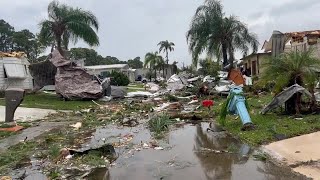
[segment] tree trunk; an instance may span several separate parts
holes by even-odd
[[[227,49],[226,45],[224,43],[222,44],[222,48],[223,62],[223,67],[227,66],[228,64]]]
[[[152,72],[151,67],[149,73],[150,71],[149,79],[150,77],[150,83],[152,79]]]
[[[53,43],[51,47],[51,54],[53,52],[55,44]]]
[[[163,78],[167,77],[165,75],[165,65],[163,65]]]
[[[169,59],[168,58],[168,50],[166,50],[166,63],[168,64]]]
[[[229,45],[228,49],[229,53],[229,68],[228,69],[229,71],[233,69],[234,56],[234,52],[232,46],[233,45]]]
[[[58,50],[61,55],[64,56],[64,52],[61,46],[62,44],[62,42],[61,37],[56,37],[57,47]]]

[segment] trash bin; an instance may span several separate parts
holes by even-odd
[[[10,88],[5,90],[5,103],[6,107],[5,122],[13,122],[14,120],[14,114],[17,108],[21,103],[22,102],[25,95],[25,90],[18,88]]]

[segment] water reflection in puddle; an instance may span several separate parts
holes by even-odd
[[[169,144],[172,148],[170,150],[158,151],[152,149],[148,149],[137,152],[131,157],[120,156],[114,167],[110,168],[110,179],[114,180],[118,180],[164,179],[251,179],[301,179],[294,175],[288,170],[277,167],[272,164],[256,161],[249,157],[251,151],[249,146],[239,143],[238,141],[222,132],[216,133],[206,131],[208,124],[203,123],[198,125],[187,125],[170,133],[168,139]],[[223,151],[232,149],[234,153],[227,153]],[[135,140],[139,143],[139,138]]]
[[[252,179],[256,180],[277,179],[303,179],[295,175],[288,169],[278,167],[272,164],[253,160],[250,156],[252,149],[248,146],[231,137],[224,132],[216,132],[206,131],[208,127],[208,123],[201,124],[193,125],[188,124],[170,132],[163,142],[159,142],[166,150],[143,149],[140,151],[135,151],[127,153],[133,149],[125,147],[117,148],[119,156],[114,165],[108,170],[105,168],[97,168],[89,174],[83,179],[106,180],[131,180],[170,179],[174,180],[181,179],[187,180],[200,179],[209,180],[214,179]],[[150,131],[141,124],[139,126],[131,128],[124,128],[120,129],[115,126],[110,126],[106,128],[97,129],[88,140],[85,147],[98,146],[102,144],[116,142],[120,140],[125,134],[133,134],[132,144],[139,144],[142,142],[150,142],[151,136]],[[32,161],[32,169],[26,168],[26,179],[47,179],[41,173],[39,167],[33,163],[38,161],[36,161]]]

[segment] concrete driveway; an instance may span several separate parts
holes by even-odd
[[[288,139],[272,143],[268,145],[264,146],[264,150],[280,162],[288,166],[292,167],[294,171],[305,175],[310,178],[317,179],[315,180],[320,180],[320,140],[319,142],[320,136],[320,132],[316,132],[314,133],[308,134]]]
[[[19,122],[32,121],[42,119],[49,115],[50,114],[55,113],[58,111],[46,109],[32,108],[30,108],[18,107],[15,114],[14,119]],[[5,120],[5,106],[0,106],[0,122],[4,122]]]

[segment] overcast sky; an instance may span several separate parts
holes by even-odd
[[[93,48],[100,54],[104,56],[113,56],[117,57],[121,60],[126,60],[139,56],[143,58],[146,52],[158,50],[157,43],[162,40],[169,40],[176,44],[175,51],[169,55],[171,62],[176,59],[181,67],[183,61],[186,65],[191,63],[191,56],[188,51],[185,35],[195,10],[205,0],[61,0],[59,1],[91,11],[97,16],[100,23],[99,35],[100,41],[100,46]],[[227,15],[232,14],[238,16],[243,22],[247,23],[251,31],[258,35],[260,43],[269,38],[273,30],[278,30],[285,32],[320,29],[320,0],[244,0],[240,1],[230,0],[222,0]],[[47,4],[52,0],[0,0],[0,19],[4,19],[18,30],[24,29],[28,29],[35,33],[39,31],[38,23],[46,17]],[[82,43],[77,43],[75,47],[88,47]]]

